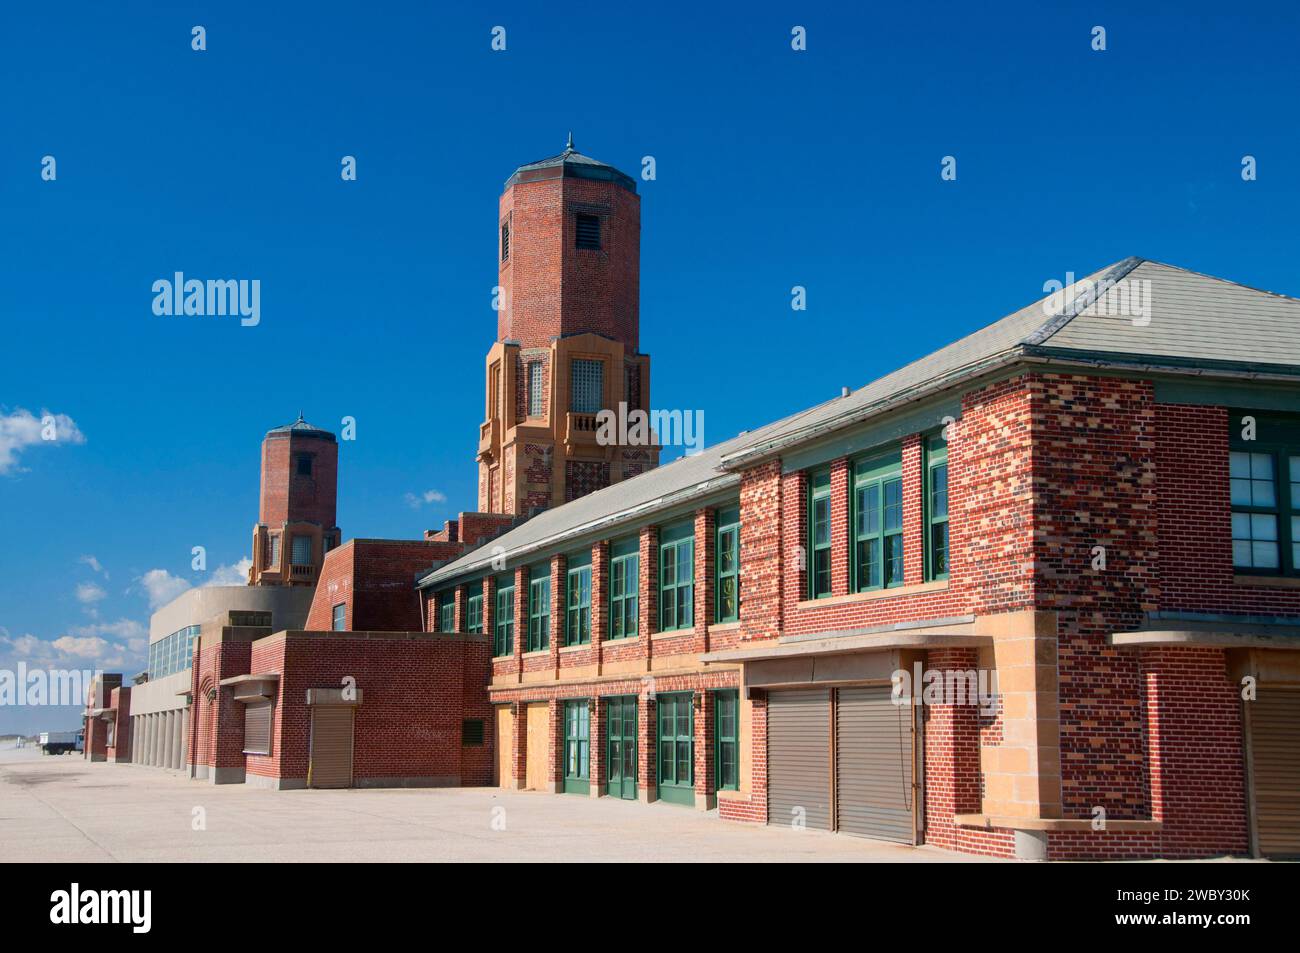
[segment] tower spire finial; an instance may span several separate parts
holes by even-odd
[[[568,136],[566,147],[566,152],[571,152],[575,151],[572,132],[570,129]]]

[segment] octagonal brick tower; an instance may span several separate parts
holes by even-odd
[[[576,151],[571,137],[560,155],[521,166],[507,181],[499,201],[498,252],[500,303],[496,340],[486,358],[485,418],[479,433],[479,511],[522,514],[557,505],[658,465],[658,446],[602,446],[596,439],[595,415],[602,409],[649,409],[649,357],[639,352],[639,271],[640,203],[633,177]]]

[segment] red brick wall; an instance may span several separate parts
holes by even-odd
[[[262,444],[261,482],[258,521],[274,528],[285,522],[305,521],[318,523],[327,530],[336,526],[337,465],[338,445],[333,439],[305,436],[267,435]],[[312,476],[298,476],[296,472],[296,455],[314,455]]]
[[[328,630],[332,628],[333,606],[344,603],[346,624],[349,631],[422,631],[420,599],[414,585],[417,575],[432,568],[436,561],[454,558],[464,549],[459,543],[424,540],[361,540],[350,541],[327,554],[305,626],[309,630]]]
[[[247,755],[249,774],[286,779],[306,779],[309,753],[310,711],[305,702],[307,688],[342,688],[344,677],[352,677],[363,695],[354,722],[354,779],[374,779],[459,777],[461,785],[490,785],[493,762],[493,714],[486,694],[491,643],[484,637],[421,637],[410,639],[359,638],[281,633],[254,643],[252,672],[282,672],[275,705],[271,756]],[[462,746],[462,719],[483,719],[485,741],[482,747]]]

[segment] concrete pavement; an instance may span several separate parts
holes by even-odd
[[[178,772],[127,764],[87,763],[79,754],[52,758],[30,749],[0,751],[0,858],[6,861],[127,862],[461,861],[474,862],[531,861],[681,862],[686,861],[969,862],[977,859],[928,847],[912,848],[840,835],[720,821],[716,816],[676,806],[481,788],[274,792],[240,785],[216,786],[188,779]]]

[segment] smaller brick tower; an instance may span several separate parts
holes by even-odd
[[[486,408],[478,440],[479,511],[527,516],[538,509],[556,506],[657,466],[660,448],[654,444],[604,445],[597,434],[600,411],[649,411],[650,358],[639,350],[639,271],[640,203],[633,177],[576,151],[571,136],[562,154],[519,167],[506,183],[498,211],[498,264],[501,295],[496,341],[486,357]]]
[[[296,422],[270,430],[262,443],[259,519],[254,528],[249,585],[316,585],[326,552],[339,545],[340,533],[336,520],[338,449],[335,435],[306,423],[300,415]]]

